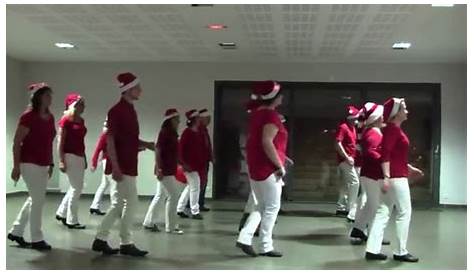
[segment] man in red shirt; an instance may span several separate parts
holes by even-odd
[[[339,186],[339,198],[337,204],[336,214],[341,215],[339,214],[347,215],[348,221],[353,222],[354,220],[357,207],[357,197],[359,189],[359,177],[355,168],[356,146],[357,132],[356,134],[355,122],[359,115],[359,110],[352,106],[347,107],[347,119],[339,125],[335,138],[335,147],[337,154],[338,165],[340,174],[342,178],[341,183]]]
[[[205,193],[208,181],[208,177],[209,167],[210,163],[213,163],[213,154],[211,140],[207,127],[209,126],[211,119],[210,113],[207,109],[203,109],[199,111],[200,123],[200,130],[203,136],[202,135],[204,145],[203,147],[203,156],[206,163],[205,168],[202,172],[201,179],[201,184],[199,200],[200,211],[205,212],[211,210],[205,206]]]
[[[142,91],[137,77],[131,73],[123,73],[118,75],[117,79],[119,83],[121,98],[109,111],[107,117],[107,147],[108,157],[107,161],[111,161],[113,182],[111,188],[112,203],[110,208],[99,227],[92,248],[95,251],[102,252],[105,254],[115,254],[120,251],[121,254],[133,256],[144,256],[149,252],[140,250],[135,246],[131,238],[131,228],[133,221],[138,200],[136,182],[138,158],[138,154],[140,147],[145,147],[154,151],[154,142],[146,142],[139,139],[139,127],[137,115],[132,101],[138,100]],[[118,217],[120,220],[120,234],[121,242],[120,249],[113,249],[108,245],[107,240],[110,230]],[[123,206],[126,200],[126,207]]]

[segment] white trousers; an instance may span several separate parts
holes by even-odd
[[[112,179],[111,175],[107,175],[105,174],[106,164],[106,159],[102,161],[103,170],[104,172],[102,176],[101,183],[97,189],[92,203],[90,207],[92,209],[100,209],[100,205],[102,200],[102,198],[106,191],[109,187]],[[109,195],[110,197],[111,199],[111,195]]]
[[[252,189],[250,189],[249,194],[249,196],[244,209],[244,213],[252,213],[252,212],[257,210],[257,201],[255,195],[255,194]]]
[[[111,186],[111,195],[112,203],[107,213],[98,228],[96,238],[105,241],[107,241],[108,236],[112,227],[117,219],[120,219],[120,231],[121,245],[133,244],[131,229],[135,217],[135,213],[138,201],[136,182],[136,177],[134,176],[123,175],[123,181],[117,182],[113,179]]]
[[[23,237],[24,231],[29,220],[30,226],[31,242],[38,242],[44,240],[41,227],[42,225],[42,211],[45,200],[45,196],[48,179],[48,171],[49,167],[40,166],[28,163],[21,163],[20,166],[21,175],[28,189],[29,196],[23,205],[14,222],[10,232],[12,235]]]
[[[84,158],[73,154],[67,153],[65,155],[66,172],[70,185],[70,186],[57,210],[56,214],[66,219],[67,224],[75,224],[79,223],[78,217],[78,213],[79,199],[83,190],[84,182],[85,161]]]
[[[149,207],[143,223],[144,226],[151,226],[158,223],[158,205],[160,198],[164,195],[166,198],[165,220],[166,230],[172,230],[179,227],[177,223],[177,216],[175,210],[177,207],[178,200],[180,195],[178,182],[176,180],[174,176],[164,176],[161,182],[157,182],[157,189],[154,197]]]
[[[359,189],[359,176],[357,171],[355,167],[350,165],[345,162],[341,162],[338,167],[340,172],[341,177],[341,181],[339,189],[339,199],[337,203],[337,210],[348,210],[349,212],[347,217],[351,219],[355,219],[355,215],[357,210],[357,200]]]
[[[358,209],[356,213],[355,220],[353,227],[358,229],[368,234],[368,229],[371,225],[375,216],[378,207],[380,202],[381,192],[381,188],[384,180],[374,180],[370,178],[362,176],[360,179],[361,187],[361,194],[359,198],[360,203],[358,205]]]
[[[191,212],[192,215],[196,215],[200,213],[199,206],[200,183],[200,179],[199,175],[197,171],[191,172],[184,172],[187,180],[187,184],[180,196],[177,207],[177,212],[184,212],[186,205],[189,200]]]
[[[386,194],[381,193],[381,200],[379,205],[372,225],[369,234],[366,251],[372,253],[377,254],[381,252],[384,231],[389,220],[392,210],[395,210],[396,214],[395,223],[396,227],[397,240],[393,254],[401,256],[408,254],[407,246],[407,242],[411,217],[411,201],[409,185],[407,178],[395,178],[390,180],[390,187]]]
[[[273,242],[272,238],[273,230],[278,213],[280,209],[281,194],[283,182],[273,174],[263,181],[250,181],[251,188],[255,196],[257,203],[257,210],[252,212],[248,218],[243,229],[239,232],[238,242],[247,245],[251,245],[253,236],[259,224],[260,224],[260,250],[265,253],[273,250]]]

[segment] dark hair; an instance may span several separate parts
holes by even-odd
[[[30,106],[32,110],[36,112],[39,111],[41,104],[41,99],[44,94],[48,92],[52,92],[51,88],[47,87],[43,87],[34,93],[30,98]]]

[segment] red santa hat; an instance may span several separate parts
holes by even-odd
[[[252,87],[252,93],[251,98],[255,100],[269,100],[275,98],[279,93],[281,88],[280,84],[275,81],[267,80],[269,81],[260,81],[255,83]]]
[[[139,79],[133,74],[129,72],[124,72],[126,73],[122,73],[117,76],[117,80],[119,85],[119,89],[121,93],[136,86],[140,83]]]
[[[179,112],[175,108],[171,108],[166,110],[164,115],[163,122],[164,122],[169,119],[179,116]]]
[[[67,95],[65,98],[65,102],[64,100],[65,105],[65,109],[74,108],[75,106],[82,98],[80,94],[73,92],[72,92],[68,94]]]
[[[384,114],[383,112],[384,119],[385,121],[389,121],[392,118],[399,112],[401,104],[404,100],[404,98],[395,98],[395,97],[387,100],[384,104]]]
[[[199,111],[199,117],[210,117],[211,115],[209,111],[207,111],[209,110],[205,108],[200,110]]]
[[[360,113],[358,109],[356,107],[352,106],[348,106],[347,109],[347,119],[357,119],[359,117]]]
[[[185,114],[187,119],[190,120],[195,117],[198,117],[199,115],[198,111],[195,109],[194,109],[187,111]]]
[[[28,91],[29,91],[31,95],[33,95],[39,90],[43,88],[49,87],[50,86],[46,83],[44,82],[40,82],[38,83],[34,83],[29,85],[28,87]]]
[[[366,102],[368,103],[364,104],[363,111],[363,115],[365,118],[365,125],[369,125],[373,123],[381,117],[382,117],[384,112],[384,108],[382,105],[378,105],[372,102]]]

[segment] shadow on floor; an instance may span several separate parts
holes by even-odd
[[[317,265],[321,269],[327,269],[332,270],[336,269],[347,270],[363,269],[364,270],[387,270],[395,268],[401,265],[401,262],[394,261],[389,259],[385,261],[367,261],[361,257],[360,259],[352,260],[342,260],[326,262],[321,265]]]
[[[345,232],[338,228],[328,229],[314,231],[313,233],[309,234],[285,235],[277,235],[274,239],[280,240],[284,240],[300,242],[306,244],[318,245],[331,246],[349,246],[350,244],[349,239]]]

